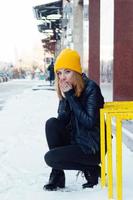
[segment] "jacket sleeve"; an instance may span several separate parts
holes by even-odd
[[[67,125],[69,123],[70,119],[70,108],[68,102],[64,99],[59,101],[58,113],[58,117],[57,117],[61,122],[62,124]]]
[[[78,98],[74,95],[74,91],[73,89],[68,91],[69,92],[65,92],[66,99],[67,99],[70,105],[71,110],[73,111],[78,121],[84,126],[88,129],[90,129],[94,127],[96,125],[98,117],[99,117],[100,103],[99,103],[101,98],[101,102],[103,102],[103,98],[100,91],[100,88],[96,86],[94,86],[89,89],[88,90],[86,93],[85,107],[80,103],[79,98]],[[102,108],[102,105],[101,106]]]

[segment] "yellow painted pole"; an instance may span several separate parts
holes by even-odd
[[[100,149],[101,155],[101,186],[104,187],[105,185],[106,180],[105,179],[105,122],[104,113],[104,109],[101,109],[100,112],[100,145],[101,145],[100,147],[101,151]]]
[[[122,121],[120,117],[117,117],[116,122],[116,179],[117,183],[116,184],[117,196],[117,200],[122,200]]]
[[[101,183],[102,187],[105,186],[106,182],[105,177],[105,171],[106,165],[105,160],[106,162],[105,155],[105,120],[106,122],[106,128],[107,134],[106,132],[107,138],[107,167],[108,187],[108,195],[109,199],[113,199],[113,179],[112,152],[112,134],[111,136],[112,130],[111,121],[112,117],[116,117],[116,186],[117,200],[122,200],[122,120],[133,120],[133,101],[131,102],[113,102],[105,104],[103,109],[100,110],[100,139],[101,147],[100,145],[101,153]]]
[[[112,138],[112,134],[111,136],[112,131],[110,130],[112,130],[111,123],[111,115],[107,113],[106,115],[107,127],[107,151],[108,167],[108,196],[109,198],[113,198],[113,179],[112,164],[112,140],[111,142]]]

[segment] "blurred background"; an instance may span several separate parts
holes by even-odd
[[[49,81],[51,85],[54,84],[54,76],[50,81],[50,69],[54,62],[58,54],[62,49],[67,47],[72,48],[78,51],[81,57],[81,63],[83,67],[83,71],[92,79],[103,87],[108,84],[110,92],[113,100],[133,100],[133,94],[132,84],[133,78],[133,29],[132,22],[133,16],[132,11],[133,5],[133,1],[103,0],[26,0],[20,1],[14,0],[10,1],[6,0],[0,2],[0,24],[1,28],[0,35],[0,82],[4,82],[13,79],[38,79]]]
[[[61,1],[53,0],[27,0],[19,1],[15,0],[9,1],[1,1],[0,12],[0,22],[1,26],[0,37],[0,82],[7,81],[10,79],[38,78],[42,79],[44,78],[48,79],[49,73],[47,70],[48,66],[51,62],[51,60],[56,58],[60,50],[66,47],[75,48],[80,53],[82,60],[82,65],[86,73],[88,73],[88,52],[89,44],[88,40],[89,34],[89,23],[88,12],[89,0],[79,1],[69,1],[65,0]],[[101,3],[101,31],[103,36],[101,38],[101,82],[111,82],[112,78],[112,63],[113,31],[113,0],[108,1],[102,0]],[[104,28],[106,25],[106,34]]]

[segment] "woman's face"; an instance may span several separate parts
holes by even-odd
[[[57,76],[59,80],[60,83],[68,83],[72,84],[73,83],[74,71],[67,69],[61,69],[57,71]]]

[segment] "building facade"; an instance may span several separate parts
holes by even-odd
[[[41,8],[39,7],[34,8],[37,18],[40,17],[44,20],[40,27],[41,32],[46,34],[46,30],[52,30],[49,38],[45,38],[44,43],[44,47],[45,51],[49,49],[54,55],[56,57],[61,49],[68,47],[72,48],[78,51],[81,57],[81,63],[85,72],[88,74],[89,78],[95,80],[98,84],[106,79],[102,78],[106,75],[107,80],[113,84],[113,92],[112,90],[114,100],[133,100],[133,89],[132,85],[133,79],[133,28],[132,24],[133,18],[133,1],[127,0],[112,0],[107,2],[110,3],[114,6],[111,11],[113,16],[111,24],[108,22],[112,28],[112,40],[111,53],[110,60],[103,61],[103,55],[107,53],[106,49],[110,48],[107,41],[103,46],[102,41],[103,36],[109,37],[109,35],[106,27],[102,28],[102,24],[104,24],[104,20],[108,14],[109,5],[108,5],[106,0],[63,0],[61,1],[56,1],[52,4],[43,5]],[[107,5],[105,8],[106,14],[104,19],[102,19],[103,11],[101,5]],[[54,14],[54,17],[58,15],[59,18],[54,18],[48,19],[49,13]],[[103,49],[105,45],[107,48]]]

